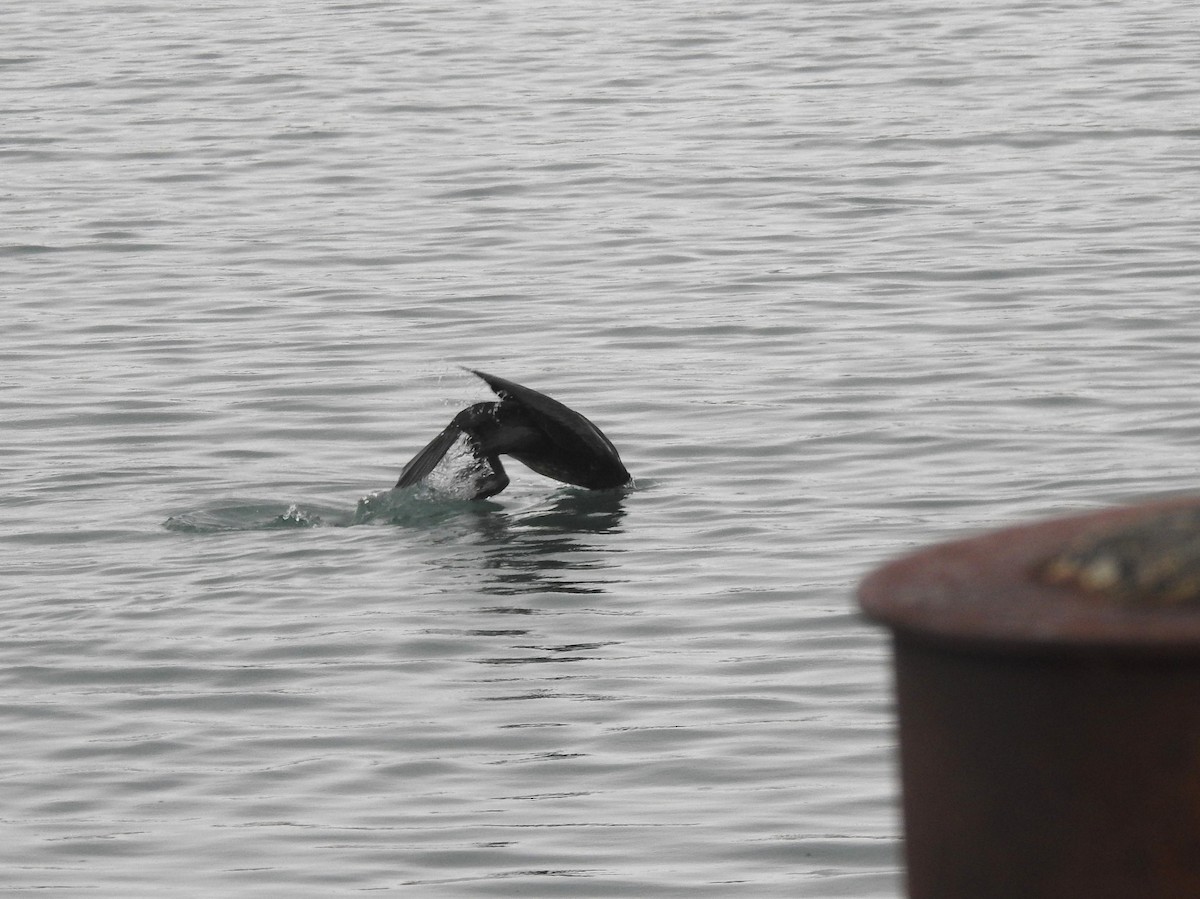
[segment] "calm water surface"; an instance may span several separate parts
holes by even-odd
[[[338,896],[368,891],[426,896],[897,897],[901,884],[886,641],[855,614],[853,585],[884,557],[965,531],[1197,487],[1200,255],[1200,8],[1184,3],[595,3],[115,3],[70,1],[0,10],[0,353],[0,541],[0,729],[0,892],[46,896]],[[590,494],[510,466],[514,486],[490,503],[382,495],[408,457],[485,388],[457,366],[474,366],[551,393],[602,425],[637,479],[631,490]]]

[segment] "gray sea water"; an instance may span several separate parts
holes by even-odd
[[[344,896],[888,897],[903,889],[887,642],[855,613],[853,585],[882,559],[966,531],[1198,488],[1200,433],[1200,7],[1191,2],[591,2],[219,2],[59,0],[0,8],[0,893],[51,897]],[[602,426],[637,480],[629,491],[588,494],[509,465],[513,486],[489,503],[386,493],[404,462],[467,404],[489,397],[464,364],[547,391]]]

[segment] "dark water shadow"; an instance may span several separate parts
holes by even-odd
[[[493,517],[491,535],[482,563],[481,573],[487,577],[486,592],[497,595],[508,595],[543,592],[570,593],[604,593],[612,577],[610,570],[616,566],[620,547],[608,538],[622,533],[629,490],[590,491],[574,488],[561,489],[545,503],[511,514]]]

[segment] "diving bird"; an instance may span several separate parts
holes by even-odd
[[[498,457],[503,454],[511,456],[541,475],[566,483],[591,489],[615,488],[629,483],[631,478],[612,443],[590,420],[550,397],[517,383],[472,369],[466,369],[481,378],[500,398],[499,402],[480,402],[464,409],[402,469],[396,488],[411,486],[425,479],[462,435],[477,462],[491,469],[491,474],[478,481],[472,499],[485,499],[506,489],[510,481]]]

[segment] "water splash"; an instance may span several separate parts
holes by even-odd
[[[453,486],[449,491],[439,486],[423,484],[411,488],[384,490],[360,498],[355,508],[320,506],[316,504],[265,500],[230,502],[171,515],[162,523],[166,529],[184,533],[209,534],[213,533],[302,529],[329,527],[341,528],[369,524],[390,524],[424,528],[467,513],[478,514],[501,509],[497,503],[470,501],[468,490]]]
[[[480,484],[493,477],[495,473],[490,464],[476,456],[468,436],[463,433],[454,443],[437,466],[417,488],[424,488],[428,497],[438,500],[470,500],[478,493]]]
[[[188,533],[217,533],[221,532],[310,528],[318,527],[346,516],[339,510],[327,509],[319,510],[313,506],[262,500],[242,503],[224,504],[209,508],[189,511],[170,516],[163,524],[166,529]]]

